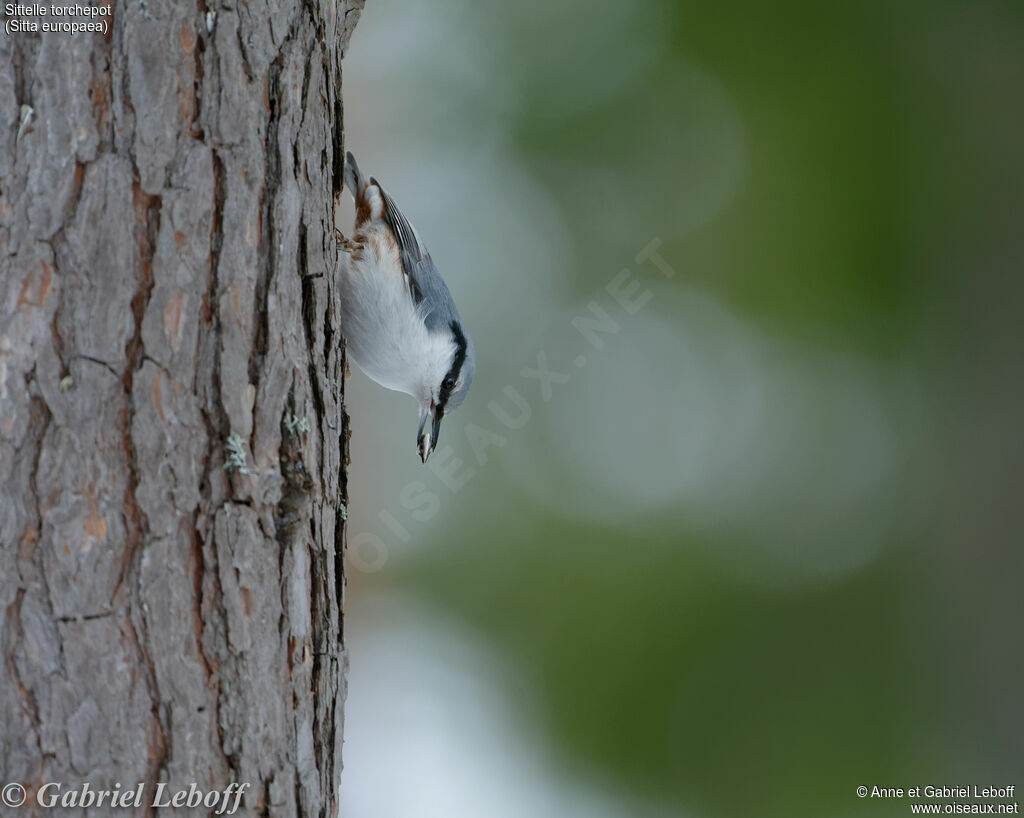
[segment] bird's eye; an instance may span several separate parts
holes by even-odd
[[[446,377],[442,383],[442,387],[446,390],[451,391],[455,386],[455,380],[451,377]]]

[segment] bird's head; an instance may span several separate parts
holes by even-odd
[[[445,374],[435,383],[429,385],[429,397],[421,400],[419,425],[417,435],[417,450],[424,464],[438,443],[441,420],[462,404],[470,388],[475,370],[475,354],[472,343],[457,320],[450,322],[451,344],[443,368],[438,369]]]

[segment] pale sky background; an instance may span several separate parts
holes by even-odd
[[[428,6],[380,0],[370,4],[363,13],[344,64],[346,140],[365,173],[379,177],[422,233],[457,299],[464,320],[476,329],[477,345],[486,354],[513,337],[519,343],[524,328],[514,313],[528,314],[557,281],[557,268],[569,251],[561,245],[556,211],[540,190],[520,175],[503,142],[499,118],[490,133],[475,130],[456,145],[449,130],[440,138],[436,112],[463,88],[468,92],[486,76],[486,51],[463,47],[474,38],[452,35],[471,18],[462,0],[448,0]],[[344,768],[340,793],[340,818],[522,818],[661,818],[658,811],[605,788],[579,771],[566,775],[517,724],[500,692],[512,668],[504,668],[473,637],[397,595],[364,589],[367,577],[350,562],[346,638],[351,656],[345,719]],[[399,489],[409,480],[425,478],[414,447],[417,410],[411,397],[379,388],[353,365],[345,400],[352,419],[349,536],[380,525],[375,512],[396,506]],[[426,524],[405,548],[429,547],[430,531],[443,524],[444,508],[438,520]],[[464,205],[475,197],[484,205],[480,219],[467,226],[474,209]],[[341,224],[351,226],[352,208],[347,198]],[[455,437],[457,430],[448,420],[441,439]],[[520,234],[534,237],[528,242],[515,242]]]
[[[526,82],[543,74],[543,65],[512,75],[487,7],[464,0],[419,4],[374,0],[363,12],[344,64],[346,138],[364,173],[379,178],[416,226],[452,291],[478,352],[477,380],[465,406],[442,426],[441,443],[465,447],[460,432],[465,422],[487,423],[487,401],[545,350],[555,369],[570,369],[579,339],[570,321],[603,293],[602,284],[581,300],[573,285],[578,245],[588,235],[617,236],[621,252],[591,278],[606,283],[628,264],[653,298],[549,403],[535,400],[529,428],[498,449],[477,476],[476,513],[522,498],[571,519],[627,528],[653,513],[674,515],[692,531],[714,532],[714,558],[749,580],[780,588],[816,582],[858,572],[880,555],[887,521],[837,530],[835,519],[867,520],[889,488],[914,436],[905,433],[917,400],[903,373],[866,362],[853,352],[812,349],[770,335],[680,274],[671,287],[632,260],[657,235],[655,226],[638,223],[632,205],[643,183],[615,179],[583,160],[557,168],[578,186],[581,212],[563,213],[518,157],[508,135]],[[527,693],[512,702],[501,692],[514,672],[471,635],[387,589],[389,570],[406,554],[436,546],[464,495],[447,493],[415,454],[416,406],[411,397],[379,388],[353,366],[345,398],[352,421],[349,523],[349,599],[345,622],[351,669],[346,714],[341,818],[561,817],[632,818],[668,815],[605,786],[583,771],[560,768],[528,730]],[[674,171],[693,182],[668,203],[677,238],[712,223],[743,190],[749,173],[744,118],[718,79],[681,61],[673,71],[693,113],[688,128],[650,134],[680,156]],[[661,52],[658,20],[633,4],[603,2],[580,28],[575,9],[546,11],[545,36],[562,37],[564,62],[550,71],[576,73],[556,86],[574,93],[546,98],[554,113],[593,107],[622,89],[587,72],[587,60],[606,54],[614,42],[620,83],[632,83]],[[425,523],[402,518],[409,542],[389,531],[380,514],[403,515],[399,494],[410,481],[421,481],[441,496],[440,513]],[[363,573],[368,559],[351,548],[365,531],[384,538],[387,551],[371,555],[377,573]],[[535,22],[506,8],[501,22],[529,29]],[[638,156],[639,171],[657,179],[660,170]],[[587,225],[582,239],[566,221],[571,217]],[[351,204],[342,215],[343,230],[351,227]],[[829,464],[831,480],[818,480],[823,462]]]

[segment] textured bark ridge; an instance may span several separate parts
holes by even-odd
[[[0,777],[33,791],[45,782],[105,787],[166,782],[170,790],[248,783],[243,812],[279,816],[335,815],[340,775],[345,653],[342,637],[346,421],[343,405],[344,358],[330,273],[334,262],[333,196],[340,190],[343,157],[341,60],[363,0],[230,7],[163,0],[132,0],[114,5],[107,34],[0,34],[0,301]],[[107,808],[67,814],[107,814]]]

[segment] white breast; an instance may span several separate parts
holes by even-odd
[[[355,237],[355,250],[339,252],[336,278],[340,291],[342,328],[352,360],[372,379],[386,388],[407,393],[424,403],[429,402],[432,392],[444,377],[454,353],[454,345],[447,333],[430,333],[414,305],[399,261],[397,245],[387,236],[385,227],[374,227]]]

